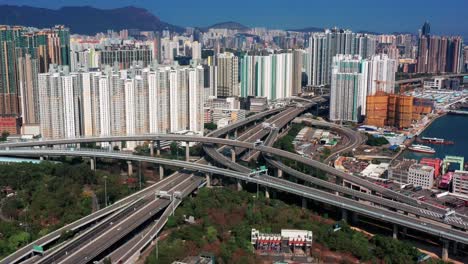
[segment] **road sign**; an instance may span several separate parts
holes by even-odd
[[[44,252],[44,251],[43,247],[38,245],[34,245],[33,247],[33,251],[38,253],[43,254]]]

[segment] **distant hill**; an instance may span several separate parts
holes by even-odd
[[[237,22],[227,21],[229,22],[223,22],[215,24],[205,28],[206,30],[209,29],[227,29],[243,31],[248,31],[250,28],[244,25]]]
[[[289,29],[286,31],[301,32],[323,32],[324,30],[323,28],[315,27],[306,27],[308,28],[294,29]]]
[[[91,35],[100,32],[104,32],[109,29],[115,30],[128,29],[137,29],[145,31],[161,31],[167,29],[172,31],[183,32],[183,28],[162,21],[157,17],[145,9],[131,6],[113,9],[100,9],[88,6],[64,7],[57,10],[26,6],[0,5],[0,24],[32,26],[39,28],[47,28],[58,24],[62,24],[70,28],[72,33]]]

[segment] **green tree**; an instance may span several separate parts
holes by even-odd
[[[215,130],[217,129],[217,125],[215,123],[211,122],[212,123],[206,123],[204,124],[204,128],[210,130]]]
[[[208,242],[212,243],[213,242],[217,240],[217,236],[218,234],[216,228],[212,226],[208,226],[210,227],[207,227],[206,231],[206,235]]]
[[[170,145],[170,151],[172,156],[174,156],[178,155],[179,147],[178,143],[176,142],[172,142]]]
[[[0,138],[0,141],[6,141],[8,137],[10,134],[8,131],[3,131]]]

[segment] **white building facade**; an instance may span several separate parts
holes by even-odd
[[[67,67],[55,66],[51,68],[50,72],[39,75],[40,110],[41,122],[41,133],[44,138],[69,138],[79,136],[89,136],[128,135],[150,133],[169,133],[183,131],[191,131],[202,136],[204,127],[203,100],[204,85],[203,78],[203,68],[199,66],[164,66],[154,65],[146,68],[135,66],[127,70],[120,70],[107,67],[102,71],[82,71],[70,73]]]

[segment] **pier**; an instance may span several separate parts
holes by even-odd
[[[449,114],[460,115],[468,115],[468,111],[458,110],[449,110],[448,112]]]

